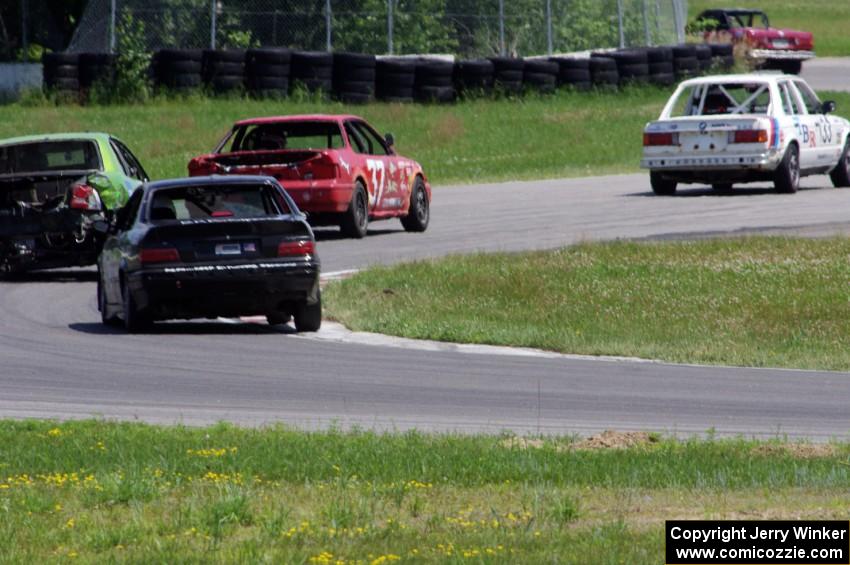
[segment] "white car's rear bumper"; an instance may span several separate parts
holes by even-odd
[[[656,170],[734,170],[739,169],[772,170],[777,167],[782,157],[779,152],[764,152],[762,153],[719,156],[715,155],[705,156],[660,156],[644,157],[641,161],[641,168]]]

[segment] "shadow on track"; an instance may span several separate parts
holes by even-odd
[[[354,239],[349,237],[338,230],[334,229],[323,229],[319,228],[314,230],[315,239],[319,242],[324,241],[332,241]],[[366,239],[369,239],[373,237],[393,234],[398,233],[404,233],[404,229],[374,229],[370,227],[367,232]]]
[[[231,323],[219,321],[177,322],[162,321],[154,324],[145,330],[132,335],[248,335],[297,334],[296,330],[291,325],[279,325],[271,326],[266,324],[248,323]],[[88,323],[73,323],[68,326],[71,330],[82,333],[98,335],[130,335],[121,327],[108,326],[101,323]]]
[[[11,283],[64,283],[87,282],[96,282],[98,276],[96,270],[47,270],[43,271],[29,271],[14,273],[6,273],[0,276],[0,282]]]
[[[763,195],[781,195],[772,187],[739,187],[737,186],[729,191],[719,191],[709,187],[683,188],[679,188],[673,196],[660,196],[656,195],[650,190],[643,192],[628,193],[623,195],[625,197],[658,197],[662,198],[713,197],[724,198]],[[823,189],[828,190],[833,188],[825,186],[823,187],[800,187],[798,192],[818,191]]]

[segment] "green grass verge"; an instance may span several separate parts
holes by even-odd
[[[730,3],[735,7],[760,9],[766,12],[773,27],[786,28],[811,32],[814,34],[815,50],[818,56],[850,56],[850,38],[846,30],[846,23],[850,17],[850,3],[839,0],[811,0],[804,2],[797,0],[764,0],[760,1],[744,0]],[[716,8],[725,4],[710,0],[690,0],[688,3],[689,19],[693,18],[706,9]]]
[[[430,180],[436,184],[578,176],[636,171],[641,153],[641,131],[646,122],[657,117],[670,92],[648,87],[617,92],[561,92],[554,96],[496,100],[471,100],[453,105],[385,104],[379,103],[353,107],[331,102],[290,100],[278,101],[191,98],[183,100],[157,99],[145,105],[90,106],[14,105],[0,106],[0,139],[23,134],[86,130],[110,132],[127,141],[154,179],[185,176],[189,158],[211,150],[235,120],[256,116],[321,112],[327,113],[354,112],[368,119],[382,132],[394,132],[399,152],[421,162]],[[839,109],[850,109],[850,94],[829,95],[838,102]]]
[[[133,149],[154,179],[185,176],[189,158],[211,150],[235,120],[257,116],[308,113],[356,113],[371,121],[380,132],[394,132],[398,151],[421,162],[431,181],[438,184],[612,173],[634,170],[640,158],[642,127],[657,115],[670,92],[649,87],[624,92],[562,93],[549,97],[530,96],[519,99],[473,100],[451,105],[391,104],[378,103],[362,106],[350,106],[332,102],[287,100],[278,101],[197,97],[185,100],[158,99],[145,105],[105,106],[0,106],[0,138],[29,133],[103,129],[120,137]]]
[[[850,239],[838,238],[818,240],[790,238],[743,238],[680,242],[638,243],[588,243],[553,251],[516,254],[482,254],[368,269],[349,279],[329,285],[324,295],[328,313],[352,329],[434,340],[533,347],[569,353],[634,356],[679,362],[849,370],[850,362],[850,304],[847,298],[847,282],[850,278]]]
[[[658,563],[663,559],[663,519],[749,516],[843,518],[850,498],[850,445],[834,444],[819,446],[737,440],[677,441],[647,437],[631,448],[590,450],[565,437],[525,441],[505,436],[465,436],[325,431],[308,433],[276,428],[257,430],[221,425],[206,429],[171,428],[92,421],[64,423],[0,421],[0,559],[5,563],[95,562],[176,563],[243,562],[312,563],[587,563]]]

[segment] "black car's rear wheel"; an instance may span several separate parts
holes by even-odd
[[[712,186],[713,190],[719,193],[728,193],[732,192],[733,188],[733,183],[713,183]]]
[[[139,311],[127,284],[122,284],[123,317],[124,327],[128,333],[135,333],[143,330],[150,325],[150,320]]]
[[[98,278],[97,290],[98,308],[101,315],[101,320],[104,325],[111,326],[115,326],[119,325],[119,321],[115,314],[111,313],[109,310],[105,292],[105,287],[102,276],[100,274]]]
[[[298,332],[314,332],[319,330],[321,326],[322,317],[321,294],[319,294],[317,301],[313,304],[303,303],[298,305],[294,314],[294,321],[295,327]]]
[[[412,191],[408,213],[408,215],[401,218],[401,222],[406,231],[413,232],[424,232],[428,226],[430,215],[430,209],[427,194],[422,179],[417,177]]]
[[[366,235],[368,226],[368,199],[365,188],[361,182],[357,181],[353,192],[351,201],[348,209],[344,214],[340,226],[342,232],[346,235],[353,238],[362,238]]]

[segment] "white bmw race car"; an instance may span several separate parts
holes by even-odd
[[[707,183],[719,191],[731,190],[733,184],[757,181],[772,181],[777,192],[792,193],[798,190],[800,176],[828,173],[835,187],[850,187],[850,121],[828,114],[836,109],[833,101],[821,102],[804,80],[796,76],[766,73],[718,75],[686,80],[680,84],[665,106],[658,120],[648,123],[644,130],[642,167],[650,170],[652,190],[659,195],[673,195],[679,183]]]

